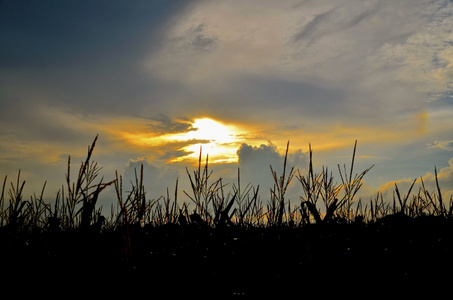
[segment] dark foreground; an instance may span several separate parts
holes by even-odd
[[[68,291],[92,291],[133,295],[147,294],[145,298],[177,298],[193,296],[200,298],[241,298],[259,297],[280,299],[284,296],[302,298],[316,295],[322,298],[329,296],[348,296],[364,298],[389,295],[417,295],[421,293],[449,293],[452,277],[453,257],[453,220],[437,217],[421,217],[414,219],[403,217],[389,216],[373,224],[354,223],[350,224],[311,225],[300,228],[255,228],[243,229],[236,227],[213,228],[190,225],[184,226],[177,225],[154,227],[126,227],[101,233],[90,231],[51,231],[36,233],[14,233],[6,227],[0,229],[0,254],[3,291],[12,284],[20,284],[31,294],[47,294],[64,287]]]

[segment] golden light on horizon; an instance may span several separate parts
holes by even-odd
[[[239,137],[242,133],[240,129],[233,125],[227,125],[210,118],[202,118],[198,119],[195,119],[192,124],[193,130],[183,133],[162,136],[162,139],[169,141],[186,141],[190,143],[181,149],[191,154],[170,160],[170,162],[175,162],[187,160],[197,160],[199,156],[200,147],[202,147],[202,152],[209,155],[209,161],[215,163],[224,163],[237,162],[238,158],[236,153],[240,143],[244,141]]]
[[[200,147],[202,147],[203,160],[208,154],[210,163],[233,163],[238,161],[237,152],[242,143],[255,144],[265,142],[254,138],[256,135],[254,128],[219,121],[212,118],[205,117],[203,118],[197,118],[187,122],[189,129],[183,132],[169,133],[161,133],[150,131],[146,124],[129,124],[126,130],[120,129],[109,128],[110,132],[119,137],[128,145],[140,150],[143,154],[148,150],[159,153],[163,156],[167,156],[167,163],[181,162],[198,163]],[[166,155],[168,151],[174,152],[174,156]],[[125,128],[124,123],[119,126]]]
[[[280,154],[284,154],[285,146],[288,140],[291,142],[290,153],[295,149],[302,149],[306,151],[310,142],[315,152],[329,152],[350,147],[356,139],[361,143],[369,143],[375,141],[382,143],[390,143],[396,140],[409,139],[415,135],[413,119],[405,126],[392,130],[388,128],[377,128],[362,126],[337,126],[326,128],[301,128],[291,131],[274,123],[269,122],[261,123],[236,123],[216,119],[209,117],[201,117],[201,118],[174,120],[172,124],[183,124],[180,131],[172,132],[173,128],[167,130],[159,122],[150,126],[149,121],[137,120],[126,120],[117,123],[113,126],[108,126],[108,130],[122,141],[122,146],[129,151],[138,151],[141,156],[147,156],[151,159],[165,160],[166,163],[184,163],[197,165],[201,146],[203,162],[208,154],[210,163],[238,163],[237,151],[243,143],[255,147],[272,143]],[[420,115],[418,119],[426,120],[426,115]]]

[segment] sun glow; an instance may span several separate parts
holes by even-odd
[[[203,118],[201,119],[195,119],[192,125],[193,130],[183,133],[165,136],[164,138],[169,141],[177,141],[186,142],[189,144],[181,149],[188,153],[188,155],[172,159],[171,162],[178,162],[178,161],[198,159],[199,155],[200,147],[202,147],[202,152],[209,155],[209,161],[214,163],[227,162],[236,162],[238,158],[236,153],[240,143],[244,141],[240,138],[241,132],[235,125],[226,125],[209,118]]]
[[[238,161],[237,151],[243,142],[254,146],[267,142],[261,139],[258,130],[252,126],[244,124],[238,125],[230,123],[226,123],[210,118],[198,118],[190,121],[184,120],[176,120],[174,124],[185,124],[176,132],[172,132],[159,124],[157,124],[157,130],[153,130],[149,124],[128,122],[119,124],[114,127],[110,126],[109,129],[111,133],[117,136],[128,145],[144,153],[148,151],[154,153],[153,158],[164,159],[169,163],[182,162],[186,162],[197,164],[200,152],[200,146],[202,149],[203,160],[208,154],[210,163],[234,163]]]

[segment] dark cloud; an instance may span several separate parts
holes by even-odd
[[[217,37],[206,34],[204,29],[206,25],[202,23],[197,26],[194,26],[189,29],[186,36],[187,36],[188,42],[191,47],[193,47],[193,50],[198,51],[207,51],[215,47],[218,41]]]
[[[163,143],[158,146],[148,148],[150,157],[152,157],[157,160],[165,162],[173,160],[187,156],[194,153],[193,151],[188,151],[184,148],[188,146],[200,144],[200,145],[210,143],[210,140],[198,139],[189,139],[191,140],[174,141]]]
[[[294,41],[298,42],[301,40],[310,39],[308,40],[313,41],[313,40],[318,37],[314,37],[314,36],[318,30],[319,31],[320,24],[324,24],[325,22],[330,21],[331,17],[335,12],[337,8],[334,8],[327,11],[317,15],[300,30],[294,37]]]
[[[235,121],[252,120],[259,122],[265,119],[282,123],[292,120],[297,120],[298,125],[311,123],[315,124],[325,117],[344,120],[344,115],[355,113],[354,108],[347,104],[347,94],[340,88],[320,85],[310,80],[299,82],[270,77],[267,73],[253,76],[239,75],[224,81],[224,85],[214,90],[210,86],[210,82],[200,83],[200,88],[195,91],[187,91],[187,99],[174,107],[175,113],[196,115],[202,114],[221,119],[227,118]],[[357,114],[353,120],[366,116]],[[333,110],[338,114],[332,114]]]
[[[273,187],[274,182],[270,167],[270,165],[279,176],[283,173],[284,156],[277,151],[277,147],[269,142],[268,146],[263,144],[258,147],[245,144],[241,145],[237,152],[239,161],[240,172],[244,182],[250,182],[255,185],[260,185],[263,190],[261,194],[267,196],[267,192],[266,189]],[[307,155],[299,149],[296,152],[288,154],[287,167],[287,173],[293,166],[296,169],[305,169],[308,163]],[[293,182],[295,182],[295,177]]]
[[[185,150],[184,148],[191,145],[201,144],[205,144],[210,142],[209,140],[205,140],[193,139],[191,140],[184,141],[178,142],[172,142],[165,145],[163,145],[159,146],[157,150],[160,155],[158,155],[158,159],[167,161],[169,160],[173,160],[178,158],[187,156],[191,154],[193,154],[193,152]]]
[[[0,66],[41,66],[55,66],[63,64],[92,64],[115,58],[138,54],[145,49],[136,46],[150,43],[151,37],[156,35],[167,19],[186,7],[187,2],[183,1],[162,2],[137,0],[128,2],[120,1],[64,1],[3,1],[0,5],[0,42],[2,46],[0,50]]]
[[[271,110],[277,114],[280,112],[292,115],[295,111],[300,116],[306,116],[321,115],[326,113],[330,113],[333,109],[338,110],[342,109],[345,96],[342,90],[331,87],[325,87],[309,81],[296,82],[262,76],[256,76],[253,78],[247,77],[243,77],[234,82],[237,90],[232,93],[240,93],[238,99],[248,99],[250,104],[262,106]],[[256,106],[251,108],[256,110]]]
[[[357,11],[355,9],[361,5],[354,4],[354,8],[348,5],[335,7],[317,15],[310,21],[302,27],[302,29],[294,35],[294,41],[296,42],[305,41],[309,45],[326,35],[330,35],[345,30],[352,28],[358,25],[363,21],[373,17],[380,9],[377,5],[367,7]]]
[[[16,114],[27,110],[30,103],[45,105],[49,104],[78,113],[97,115],[133,115],[147,107],[161,104],[169,100],[178,91],[178,87],[163,84],[158,80],[150,81],[149,77],[143,76],[141,61],[159,47],[167,24],[187,8],[188,2],[182,1],[163,2],[135,0],[127,2],[121,1],[64,1],[1,1],[0,6],[0,94],[2,103],[19,102],[24,106]]]
[[[198,130],[195,128],[193,128],[191,120],[181,120],[175,121],[169,116],[165,114],[160,114],[155,117],[149,118],[152,120],[157,122],[157,124],[150,124],[149,127],[151,131],[157,133],[161,134],[176,133],[185,133],[191,131]]]
[[[141,167],[143,164],[143,172],[144,184],[147,195],[147,199],[156,199],[162,195],[165,195],[167,187],[171,190],[174,188],[174,184],[181,175],[180,171],[177,168],[167,164],[160,164],[157,162],[151,162],[146,158],[140,158],[135,160],[130,160],[125,170],[123,182],[123,191],[129,191],[131,186],[129,182],[135,183],[135,175],[136,173],[139,179]]]
[[[160,159],[166,161],[178,158],[187,156],[193,153],[179,148],[177,149],[173,149],[165,151],[164,153],[157,157]]]
[[[254,184],[266,187],[272,185],[272,176],[270,170],[269,165],[273,165],[275,167],[281,164],[280,159],[280,154],[276,151],[276,147],[273,145],[262,145],[259,147],[254,147],[243,143],[237,151],[242,178],[244,178],[246,182],[251,182]]]
[[[72,116],[73,118],[69,119],[59,112],[55,111],[51,108],[42,107],[31,105],[25,109],[19,105],[12,104],[8,111],[0,111],[0,123],[3,129],[0,129],[0,133],[13,135],[15,139],[31,142],[47,142],[70,143],[75,141],[88,140],[95,137],[96,133],[88,133],[78,126],[74,126],[73,122],[81,120],[76,116]]]
[[[205,54],[209,51],[214,50],[218,43],[218,38],[214,35],[207,32],[205,23],[198,23],[197,25],[193,25],[177,35],[169,37],[167,41],[170,45],[169,50],[179,54],[193,55],[198,56]]]

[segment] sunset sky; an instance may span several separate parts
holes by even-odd
[[[453,1],[388,0],[238,1],[64,1],[34,1],[6,0],[0,2],[0,176],[15,180],[19,169],[27,183],[26,196],[39,192],[45,180],[49,182],[45,195],[51,200],[64,182],[68,154],[75,166],[84,158],[89,144],[100,134],[93,158],[104,168],[101,172],[107,181],[114,178],[115,170],[129,178],[142,162],[145,169],[145,184],[149,198],[159,197],[180,178],[182,189],[187,182],[185,167],[194,168],[201,144],[204,154],[209,153],[215,177],[222,177],[227,182],[235,182],[238,165],[245,181],[263,185],[262,199],[267,199],[272,180],[269,164],[281,167],[286,141],[290,141],[289,163],[303,171],[308,165],[308,147],[311,142],[317,171],[325,164],[336,173],[336,164],[350,164],[354,141],[358,140],[356,167],[357,173],[374,164],[374,168],[366,175],[364,191],[371,194],[393,188],[395,181],[404,186],[421,175],[434,190],[432,174],[436,165],[444,192],[453,191]]]

